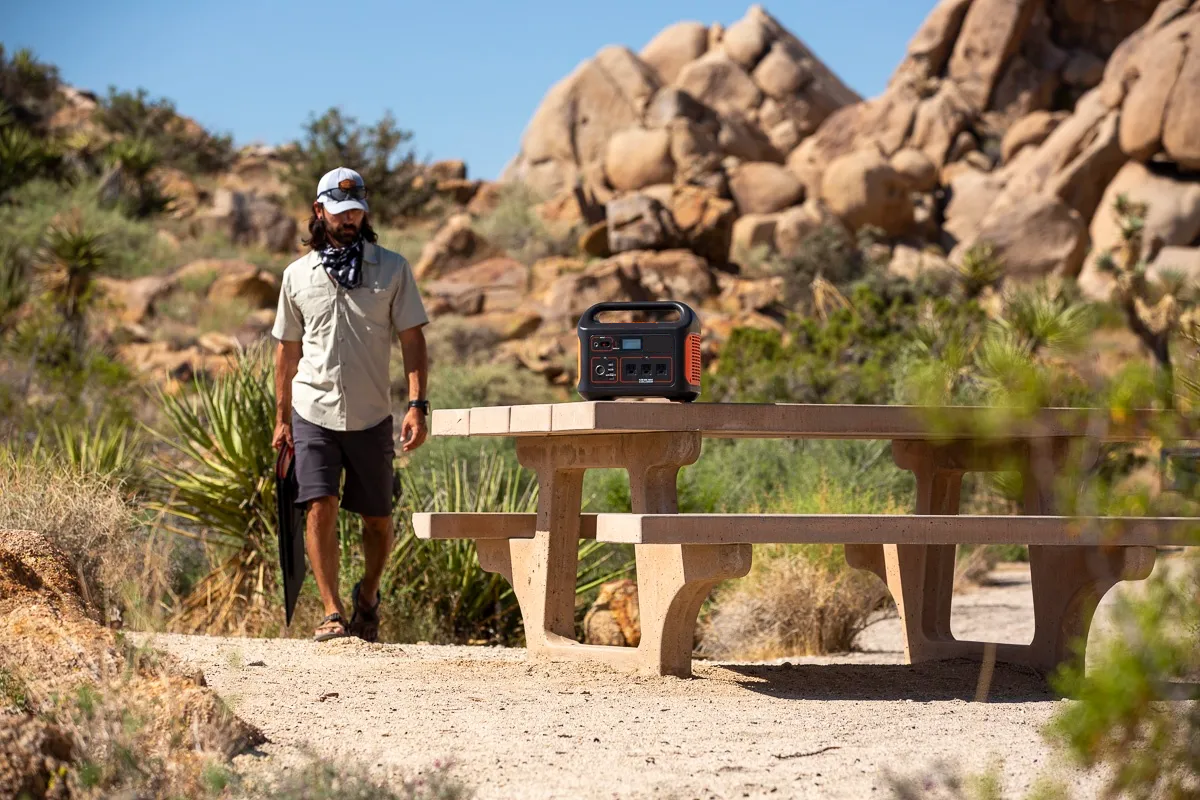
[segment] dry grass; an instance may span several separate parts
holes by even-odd
[[[108,623],[119,621],[141,627],[152,626],[163,591],[167,585],[168,559],[165,546],[142,526],[118,482],[96,476],[84,474],[62,462],[16,455],[10,451],[0,451],[0,530],[33,530],[42,534],[65,553],[80,585],[85,605],[96,610],[97,621]]]
[[[201,797],[210,795],[209,777],[235,753],[263,739],[257,731],[238,720],[204,684],[202,674],[186,669],[171,656],[132,646],[123,635],[95,622],[97,611],[84,602],[80,584],[69,556],[37,532],[7,531],[0,541],[0,671],[5,677],[8,716],[17,735],[0,738],[0,796],[100,797]],[[38,757],[27,758],[33,747]]]
[[[702,626],[701,655],[717,659],[762,660],[793,656],[819,655],[850,650],[856,636],[865,626],[869,617],[888,597],[886,587],[873,575],[846,567],[841,545],[776,546],[756,547],[756,565],[748,577],[731,583],[716,595],[713,610]]]

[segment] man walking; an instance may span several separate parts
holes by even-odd
[[[284,272],[273,334],[279,341],[276,353],[277,420],[273,445],[294,448],[299,503],[307,503],[306,550],[326,614],[313,636],[318,641],[353,635],[375,642],[378,634],[379,584],[393,542],[392,503],[394,447],[389,368],[392,333],[399,335],[410,400],[400,429],[404,453],[417,449],[426,438],[428,361],[422,328],[428,321],[409,263],[399,254],[380,247],[369,223],[366,188],[360,174],[341,166],[321,177],[309,224],[309,253],[289,265]],[[352,614],[348,623],[338,588],[339,551],[335,526],[340,505],[363,518],[364,577],[352,590]]]

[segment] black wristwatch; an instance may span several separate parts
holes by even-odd
[[[426,400],[410,400],[408,404],[408,408],[419,408],[427,417],[429,413],[429,402]]]

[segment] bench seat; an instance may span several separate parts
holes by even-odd
[[[537,513],[465,512],[420,512],[412,514],[415,534],[419,539],[432,540],[472,539],[485,540],[531,539],[535,536],[537,524]],[[580,532],[580,539],[596,539],[596,514],[582,514]]]
[[[606,513],[581,515],[580,538],[627,544],[770,544],[800,543],[948,545],[953,544],[1012,544],[1058,546],[1184,546],[1200,543],[1200,518],[937,515],[650,514]],[[414,528],[419,539],[466,539],[487,540],[532,539],[536,533],[537,513],[434,513],[414,513]]]
[[[796,543],[945,545],[958,544],[1013,544],[1059,546],[1160,546],[1197,544],[1200,540],[1200,518],[1153,518],[944,515],[639,514],[598,514],[596,520],[596,538],[601,542],[636,544],[773,544]]]

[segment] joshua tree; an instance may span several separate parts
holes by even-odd
[[[1154,282],[1148,276],[1148,260],[1142,256],[1145,252],[1145,221],[1148,210],[1147,203],[1131,201],[1126,195],[1120,195],[1115,202],[1114,211],[1121,230],[1121,243],[1100,257],[1098,267],[1115,277],[1114,299],[1124,312],[1130,328],[1151,352],[1164,377],[1164,402],[1173,407],[1173,368],[1170,345],[1172,337],[1197,325],[1198,317],[1193,288],[1181,275],[1164,270]],[[1152,256],[1157,254],[1158,247],[1154,245]]]
[[[87,227],[78,211],[53,221],[46,235],[35,265],[41,286],[62,317],[63,325],[76,351],[82,350],[85,331],[85,313],[91,296],[92,278],[105,262],[106,254],[101,235]]]

